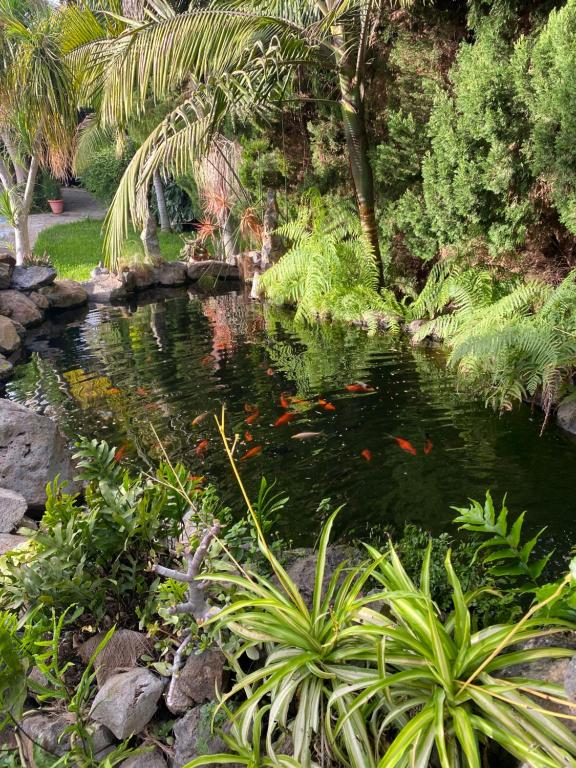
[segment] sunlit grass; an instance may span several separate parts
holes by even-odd
[[[34,247],[34,255],[41,256],[47,253],[59,276],[78,280],[88,280],[92,270],[101,259],[102,236],[101,232],[102,220],[87,219],[82,221],[56,225],[40,233]],[[158,232],[161,252],[166,260],[171,261],[177,259],[182,245],[182,240],[179,234]],[[134,233],[126,240],[124,249],[127,259],[142,252],[142,246],[138,236]]]

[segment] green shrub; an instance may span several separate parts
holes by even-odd
[[[128,146],[121,155],[117,154],[116,147],[112,144],[95,148],[92,154],[83,160],[80,180],[83,186],[99,200],[107,205],[111,202],[130,159],[132,149]]]

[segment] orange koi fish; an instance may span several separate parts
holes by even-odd
[[[276,420],[273,427],[278,427],[288,423],[295,418],[296,414],[292,413],[285,413]]]
[[[324,399],[318,399],[318,405],[321,405],[319,406],[324,407],[327,403],[328,402]]]
[[[290,406],[290,398],[287,398],[285,394],[281,392],[280,399],[280,404],[283,409],[288,409]]]
[[[147,397],[149,395],[149,391],[146,388],[142,387],[136,387],[136,392],[139,396],[143,397]]]
[[[431,439],[427,435],[425,444],[423,450],[424,454],[427,455],[432,451],[433,447],[433,443]]]
[[[273,376],[275,373],[273,369],[272,368],[268,368],[266,371],[266,375],[271,376]]]
[[[336,411],[336,406],[329,402],[325,402],[322,406],[325,411]]]
[[[358,393],[365,393],[374,392],[375,390],[374,388],[362,382],[357,382],[346,386],[345,389],[351,392]]]
[[[204,439],[196,446],[195,451],[196,455],[200,458],[204,459],[208,449],[209,443],[208,439]]]
[[[373,456],[371,451],[368,449],[363,449],[360,455],[368,462],[370,462],[371,461]]]
[[[210,413],[211,412],[204,412],[196,416],[192,421],[192,425],[195,426],[201,424]]]
[[[245,421],[247,424],[251,425],[259,418],[260,414],[258,407],[256,407],[254,411],[251,414],[251,415],[246,418]]]
[[[244,438],[246,442],[252,442],[254,438],[253,438],[252,434],[248,431],[246,431],[244,435]]]
[[[240,461],[244,461],[248,459],[258,455],[262,453],[262,445],[257,445],[259,446],[255,446],[249,450],[241,457],[240,456]]]
[[[129,444],[127,443],[123,443],[117,450],[114,455],[114,459],[116,462],[120,462],[124,456],[129,446]]]
[[[190,474],[187,479],[191,482],[199,484],[203,483],[205,480],[205,476],[198,476]]]
[[[253,413],[255,410],[255,406],[252,405],[248,403],[245,403],[243,407],[243,408],[246,413]]]
[[[393,438],[401,449],[408,453],[412,455],[417,455],[417,451],[410,441],[407,440],[400,437],[393,437]]]

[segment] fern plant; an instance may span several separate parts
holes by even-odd
[[[319,318],[348,321],[363,318],[372,328],[376,326],[377,312],[392,317],[403,314],[401,308],[391,291],[378,292],[378,268],[371,249],[349,204],[339,199],[321,197],[317,190],[311,190],[305,196],[295,218],[278,229],[278,233],[292,243],[290,250],[269,270],[263,275],[261,284],[266,297],[273,303],[291,305],[296,308],[296,319],[310,321]]]

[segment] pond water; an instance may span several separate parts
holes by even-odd
[[[339,535],[369,535],[371,527],[416,522],[435,532],[452,529],[452,505],[464,505],[469,497],[482,499],[489,488],[498,499],[506,492],[512,512],[528,511],[527,522],[532,529],[545,524],[559,551],[565,552],[576,537],[576,443],[552,423],[540,437],[541,415],[524,406],[500,417],[484,407],[483,402],[457,390],[439,351],[412,348],[404,337],[370,336],[356,328],[326,325],[299,328],[288,313],[249,302],[243,295],[232,292],[214,296],[182,291],[169,293],[136,307],[96,308],[37,330],[31,344],[32,354],[7,387],[6,396],[56,415],[67,435],[105,438],[116,445],[126,444],[126,459],[141,463],[146,455],[159,455],[151,427],[155,428],[171,458],[185,462],[192,473],[213,480],[240,515],[244,511],[211,416],[195,427],[191,422],[202,412],[227,407],[229,427],[240,434],[239,456],[259,445],[262,453],[239,463],[249,490],[255,491],[262,473],[291,496],[280,528],[297,543],[313,541],[325,512],[320,503],[325,497],[344,507],[337,525]],[[281,394],[303,402],[292,403],[293,420],[276,427],[273,423],[286,412],[280,405]],[[375,391],[351,392],[345,387],[361,380]],[[257,407],[260,415],[248,426],[245,407]],[[308,440],[293,440],[292,435],[306,431],[322,433]],[[396,437],[409,441],[417,455],[402,449]],[[203,459],[195,451],[203,440],[209,441]],[[328,411],[318,400],[333,404]],[[370,451],[370,462],[361,452]]]

